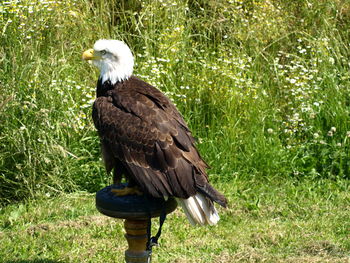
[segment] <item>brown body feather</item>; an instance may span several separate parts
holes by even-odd
[[[155,197],[172,196],[180,198],[187,198],[199,192],[211,200],[216,202],[226,207],[226,198],[209,184],[206,170],[208,166],[203,160],[195,147],[192,135],[180,113],[167,97],[154,87],[133,76],[127,80],[111,85],[109,81],[103,82],[99,80],[97,86],[97,98],[93,107],[93,119],[101,140],[102,151],[107,171],[114,169],[114,181],[118,184],[123,174],[133,183],[139,186],[144,193],[149,194]]]

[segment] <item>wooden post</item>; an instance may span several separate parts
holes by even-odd
[[[128,243],[128,248],[125,252],[125,261],[128,263],[151,263],[151,251],[147,250],[148,233],[147,232],[149,218],[159,217],[163,213],[169,214],[175,210],[177,206],[177,202],[174,198],[170,198],[166,201],[161,198],[155,198],[151,196],[144,196],[134,195],[118,196],[113,193],[111,189],[122,189],[126,187],[126,183],[121,185],[113,185],[105,187],[96,193],[96,208],[103,214],[115,218],[125,219],[124,226],[126,232],[125,237]]]
[[[125,236],[127,240],[129,248],[125,252],[125,259],[126,263],[151,263],[151,255],[150,251],[147,251],[146,248],[148,239],[147,232],[148,221],[144,220],[126,219],[124,222],[124,227],[126,232]]]

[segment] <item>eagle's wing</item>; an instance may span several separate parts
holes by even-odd
[[[131,177],[140,185],[143,190],[152,195],[158,197],[171,195],[182,198],[188,198],[196,193],[198,187],[207,183],[207,177],[205,170],[208,166],[201,158],[194,145],[194,140],[182,117],[175,107],[161,92],[144,82],[140,81],[138,87],[128,87],[124,89],[112,90],[109,97],[100,97],[96,99],[93,109],[93,119],[102,141],[107,145],[114,157],[123,162]]]

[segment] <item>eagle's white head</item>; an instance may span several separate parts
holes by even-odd
[[[124,42],[117,40],[108,40],[102,39],[97,41],[94,45],[93,49],[89,49],[83,53],[82,59],[92,61],[92,63],[100,69],[100,78],[102,78],[102,83],[108,80],[110,80],[112,84],[114,84],[119,81],[122,81],[127,79],[131,76],[133,71],[134,59],[130,49]]]

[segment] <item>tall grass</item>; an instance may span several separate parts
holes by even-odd
[[[349,141],[350,137],[349,110],[349,21],[350,4],[344,1],[264,1],[231,1],[227,0],[211,1],[195,0],[179,1],[121,1],[93,0],[46,1],[24,0],[0,2],[0,85],[0,195],[1,203],[44,194],[51,195],[58,191],[72,191],[79,189],[94,191],[109,182],[101,163],[98,139],[90,117],[97,71],[80,60],[81,52],[92,45],[98,38],[114,38],[123,40],[129,44],[136,58],[135,74],[162,90],[176,103],[198,140],[198,147],[212,168],[210,172],[212,180],[230,181],[237,176],[264,177],[274,176],[349,177]]]

